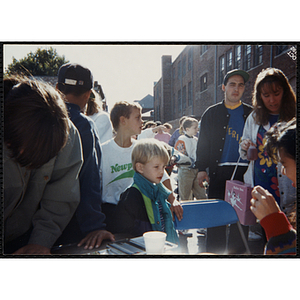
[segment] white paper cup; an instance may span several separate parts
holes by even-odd
[[[165,232],[157,231],[150,231],[143,234],[145,245],[147,255],[148,254],[160,254],[164,253],[164,248],[167,234]]]

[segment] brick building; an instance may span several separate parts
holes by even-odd
[[[162,57],[162,76],[154,85],[154,120],[159,120],[162,122],[170,122],[173,126],[178,127],[178,121],[181,116],[186,115],[194,115],[199,119],[207,107],[223,100],[224,94],[222,90],[222,84],[224,75],[231,69],[239,68],[246,71],[250,74],[250,78],[246,85],[245,91],[242,100],[247,103],[251,104],[251,99],[254,83],[257,75],[261,70],[270,67],[280,68],[285,73],[296,93],[296,61],[291,58],[291,52],[293,45],[271,44],[258,45],[254,44],[248,45],[190,45],[186,46],[176,59],[172,63],[172,57],[168,55]]]

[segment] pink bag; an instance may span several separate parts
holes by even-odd
[[[225,201],[231,204],[234,208],[238,216],[239,220],[242,225],[254,225],[256,222],[256,218],[250,209],[250,201],[252,197],[251,194],[252,188],[250,185],[237,180],[233,180],[235,173],[239,163],[240,157],[232,175],[231,180],[226,180],[225,197]]]

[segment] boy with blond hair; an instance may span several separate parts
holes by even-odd
[[[135,172],[133,178],[133,184],[122,194],[116,209],[116,232],[130,233],[135,236],[141,236],[144,232],[153,230],[166,232],[168,241],[178,243],[178,237],[173,224],[172,215],[170,208],[170,204],[167,200],[171,192],[161,182],[165,171],[165,167],[169,161],[169,155],[163,144],[155,139],[151,138],[141,140],[135,143],[132,152],[132,167]]]

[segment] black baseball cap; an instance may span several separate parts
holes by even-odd
[[[223,82],[224,85],[226,85],[229,78],[235,75],[239,75],[243,77],[244,81],[245,84],[248,80],[250,76],[248,73],[242,70],[239,69],[235,69],[230,71],[225,75]]]
[[[93,86],[93,76],[90,70],[78,64],[72,63],[68,63],[61,66],[58,72],[58,83],[61,83],[65,85],[86,87],[84,88],[91,89]]]

